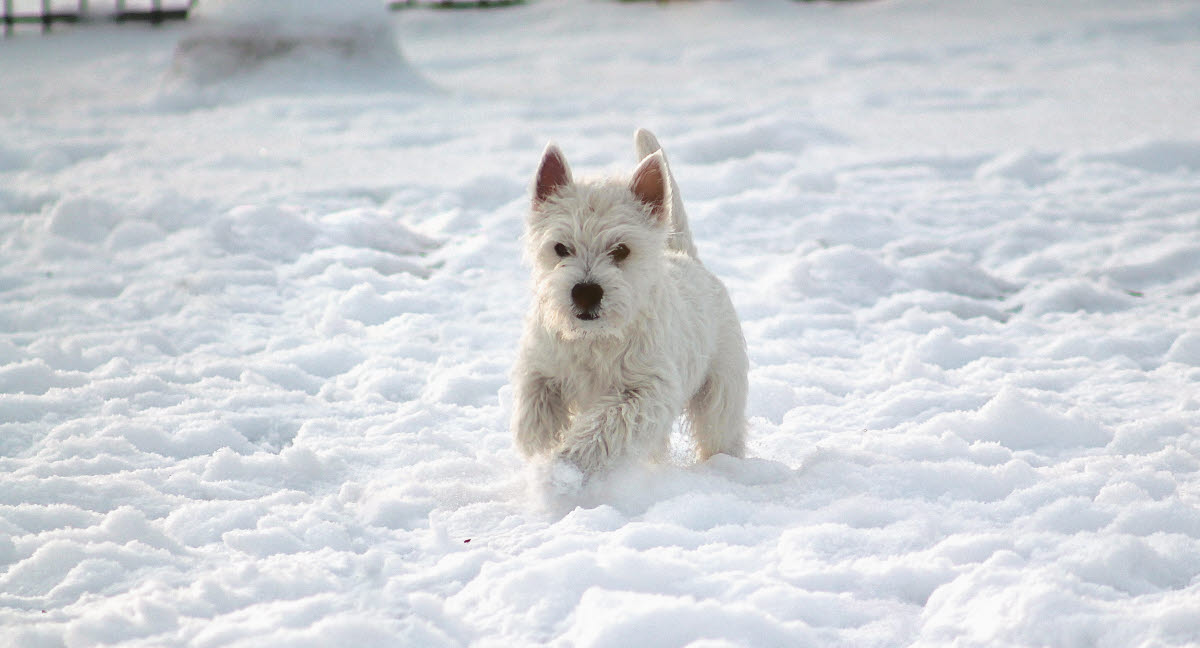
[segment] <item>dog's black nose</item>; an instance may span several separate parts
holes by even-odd
[[[572,301],[579,308],[581,312],[579,316],[582,319],[595,319],[595,315],[591,312],[600,302],[603,296],[603,290],[600,285],[593,283],[579,283],[574,286],[571,292]]]

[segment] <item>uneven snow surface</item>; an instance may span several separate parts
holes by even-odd
[[[626,3],[536,1],[509,10],[383,13],[414,75],[362,77],[288,93],[309,62],[286,52],[220,93],[179,94],[164,80],[191,25],[66,28],[0,40],[0,642],[3,646],[685,646],[1200,646],[1200,7],[1187,0],[763,2]],[[577,172],[631,171],[633,130],[654,129],[672,158],[702,258],[727,284],[742,318],[752,364],[749,457],[694,464],[680,435],[671,462],[594,479],[574,501],[551,492],[510,443],[508,373],[530,289],[518,249],[530,178],[546,140],[556,139]]]

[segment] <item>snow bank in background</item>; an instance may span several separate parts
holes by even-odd
[[[360,88],[391,91],[427,89],[427,84],[408,66],[400,52],[385,6],[374,0],[327,2],[320,0],[208,0],[199,4],[190,15],[185,36],[179,41],[164,86],[167,95],[178,99],[201,90],[205,96],[238,96],[288,92]]]

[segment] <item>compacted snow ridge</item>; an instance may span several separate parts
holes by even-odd
[[[70,27],[0,39],[0,647],[594,646],[1048,646],[1117,647],[1200,646],[1200,6],[1188,0],[925,0],[630,3],[544,0],[492,11],[388,11],[369,3],[209,1],[185,24]],[[634,128],[655,130],[673,162],[702,260],[729,286],[752,358],[748,457],[695,463],[681,434],[667,463],[599,475],[574,497],[555,493],[510,442],[508,374],[531,290],[519,248],[530,180],[545,142],[557,140],[577,173],[631,172]]]

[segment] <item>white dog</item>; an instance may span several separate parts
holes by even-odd
[[[637,130],[634,147],[641,161],[630,180],[575,181],[559,148],[548,144],[535,178],[532,209],[527,221],[526,252],[533,269],[536,303],[527,320],[514,373],[514,408],[512,428],[518,448],[529,457],[554,452],[556,459],[573,465],[586,475],[603,469],[619,458],[637,456],[660,460],[667,453],[672,423],[685,410],[700,460],[720,452],[741,457],[744,448],[748,361],[740,325],[725,288],[698,260],[676,184],[656,138],[646,130]]]

